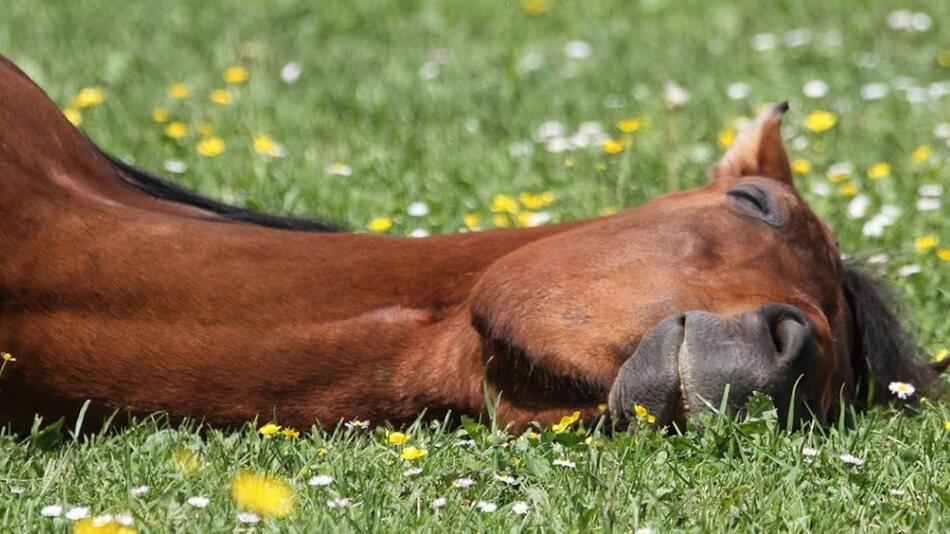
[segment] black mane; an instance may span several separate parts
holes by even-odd
[[[100,150],[102,154],[115,166],[122,179],[130,185],[151,196],[168,201],[193,206],[218,215],[227,220],[271,228],[300,232],[340,232],[345,230],[334,224],[325,221],[283,216],[262,213],[231,205],[201,196],[178,185],[120,160]]]

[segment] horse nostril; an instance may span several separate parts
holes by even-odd
[[[809,321],[799,309],[787,305],[773,305],[762,308],[762,312],[765,316],[769,335],[776,355],[780,357],[793,358],[799,355],[807,344],[812,340],[813,333]]]

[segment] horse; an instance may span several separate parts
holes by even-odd
[[[926,388],[947,365],[921,362],[884,286],[854,265],[845,262],[832,233],[797,193],[779,128],[787,103],[765,111],[712,168],[707,185],[666,195],[614,215],[536,227],[405,238],[352,233],[325,222],[261,214],[208,199],[107,155],[70,123],[37,85],[5,58],[0,58],[0,282],[0,348],[17,356],[0,379],[0,425],[25,429],[36,418],[74,417],[88,400],[87,420],[119,411],[135,415],[161,412],[176,420],[191,418],[218,427],[236,426],[260,416],[302,429],[357,418],[400,425],[425,417],[484,416],[490,409],[498,420],[522,430],[533,422],[548,426],[574,410],[589,423],[606,414],[616,424],[633,422],[644,408],[658,427],[678,425],[727,393],[730,407],[758,391],[772,396],[780,413],[795,411],[826,421],[850,403],[861,407],[888,400],[887,385],[898,380]]]

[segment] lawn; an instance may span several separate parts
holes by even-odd
[[[335,220],[357,231],[421,235],[595,217],[704,182],[706,170],[734,137],[735,128],[764,104],[791,101],[784,130],[802,194],[835,231],[847,254],[868,261],[901,295],[923,359],[950,349],[950,239],[946,201],[950,177],[950,3],[940,0],[907,2],[906,12],[887,2],[651,0],[403,1],[138,2],[5,0],[0,21],[0,50],[33,77],[87,134],[110,153],[216,198],[261,210]],[[764,407],[740,423],[713,415],[680,437],[647,431],[610,437],[575,427],[518,437],[474,422],[459,428],[423,421],[408,429],[405,443],[380,420],[362,428],[331,427],[299,435],[260,435],[260,420],[235,433],[166,424],[160,416],[76,439],[69,427],[61,446],[0,432],[0,531],[59,532],[85,525],[65,516],[113,514],[142,532],[475,530],[544,531],[817,530],[948,531],[950,521],[950,405],[935,398],[910,411],[888,406],[855,416],[853,423],[787,433]],[[234,476],[245,471],[269,475],[289,487],[293,501],[257,503],[288,514],[251,523],[231,496]],[[405,460],[410,445],[426,455]]]

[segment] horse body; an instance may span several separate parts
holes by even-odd
[[[425,409],[431,415],[484,413],[483,376],[490,395],[503,394],[498,416],[521,427],[533,420],[548,424],[575,407],[591,419],[600,403],[643,398],[668,423],[693,410],[689,401],[673,399],[688,387],[702,389],[684,363],[695,351],[679,350],[679,357],[660,347],[672,335],[686,348],[695,333],[721,330],[718,316],[753,330],[797,347],[788,358],[810,362],[788,367],[808,376],[809,406],[825,413],[833,408],[838,390],[854,386],[855,313],[841,285],[842,269],[832,236],[795,193],[783,154],[774,113],[759,123],[761,132],[721,161],[718,178],[702,189],[667,196],[613,217],[526,229],[403,239],[333,232],[294,232],[246,223],[212,201],[181,202],[148,192],[132,169],[112,161],[67,122],[46,96],[9,62],[0,62],[0,251],[0,347],[19,357],[0,381],[0,424],[28,425],[34,415],[70,415],[87,398],[103,413],[113,409],[196,417],[217,425],[238,424],[260,414],[299,427],[357,417],[405,423]],[[776,205],[774,215],[794,222],[789,238],[766,225],[743,227],[744,236],[718,237],[736,225],[735,207],[724,203],[736,187],[747,187]],[[647,387],[637,382],[667,371],[627,369],[633,360],[682,369]],[[916,362],[900,360],[893,368],[922,380],[933,379]],[[631,406],[610,406],[619,418]],[[760,241],[751,249],[743,238]]]

